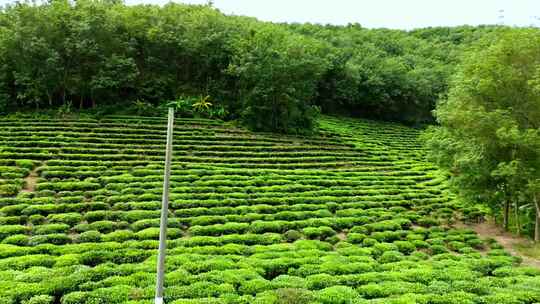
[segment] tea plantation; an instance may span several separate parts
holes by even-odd
[[[426,303],[540,303],[540,270],[519,265],[519,258],[511,256],[496,243],[483,241],[471,230],[454,224],[470,213],[454,201],[443,176],[434,166],[424,161],[423,150],[417,138],[421,131],[394,124],[326,117],[321,120],[321,134],[311,137],[297,137],[251,132],[216,120],[178,119],[175,126],[165,299],[167,303],[301,303]],[[0,125],[0,303],[63,303],[153,303],[166,126],[164,119],[121,116],[111,116],[100,120],[86,119],[72,120],[17,118],[1,118]]]

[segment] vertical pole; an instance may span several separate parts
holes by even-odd
[[[173,129],[174,119],[174,112],[173,108],[169,108],[168,115],[167,143],[166,147],[165,164],[163,190],[162,203],[160,224],[159,247],[157,265],[157,274],[156,287],[155,304],[163,304],[164,269],[165,267],[166,245],[167,234],[168,216],[169,190],[172,150]]]

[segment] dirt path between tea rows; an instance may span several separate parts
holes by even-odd
[[[37,173],[39,166],[38,166],[32,170],[27,177],[24,178],[24,180],[25,184],[23,189],[21,189],[21,192],[35,192],[37,181],[39,177],[39,175]]]
[[[483,238],[490,238],[494,239],[503,246],[505,250],[515,256],[520,256],[523,260],[522,265],[535,267],[540,269],[540,260],[526,256],[522,254],[515,249],[515,246],[521,244],[526,245],[531,244],[531,241],[521,237],[517,237],[508,232],[503,231],[502,229],[498,227],[494,224],[489,222],[484,222],[484,223],[466,226],[474,230],[478,235]]]

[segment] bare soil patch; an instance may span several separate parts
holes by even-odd
[[[347,236],[345,233],[341,232],[337,234],[337,236],[340,240],[344,241],[342,240],[346,240]]]
[[[24,188],[20,191],[23,192],[34,192],[36,188],[37,181],[39,177],[39,176],[37,173],[37,167],[33,169],[28,176],[24,178],[25,183]]]
[[[491,222],[485,222],[480,224],[468,225],[464,226],[474,230],[480,237],[485,238],[491,238],[496,240],[500,244],[504,247],[504,249],[513,255],[521,257],[523,260],[523,265],[535,267],[540,269],[540,260],[535,258],[529,257],[524,255],[517,250],[516,251],[516,247],[521,245],[526,246],[531,246],[532,242],[527,239],[522,237],[518,237],[509,232],[505,231]]]

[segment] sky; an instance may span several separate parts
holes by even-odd
[[[214,6],[227,14],[251,16],[265,21],[282,22],[305,22],[341,25],[351,23],[360,23],[363,27],[378,28],[409,29],[432,26],[444,26],[490,24],[499,24],[523,26],[533,25],[540,26],[540,0],[214,0]],[[165,4],[170,0],[124,0],[128,4],[139,4],[143,3],[158,4]],[[177,2],[203,4],[208,0],[173,0]],[[0,0],[0,5],[12,2],[14,0]]]
[[[303,22],[339,24],[358,23],[365,27],[372,28],[377,28],[381,27],[399,29],[408,29],[431,26],[450,26],[467,24],[471,25],[486,24],[500,24],[525,26],[533,24],[540,27],[540,20],[534,18],[540,15],[540,0],[214,0],[214,6],[227,14],[243,15],[255,17],[261,20],[279,22]],[[169,0],[126,0],[128,4],[148,3],[163,4]],[[183,1],[175,0],[178,2],[204,4],[207,0],[187,0]]]

